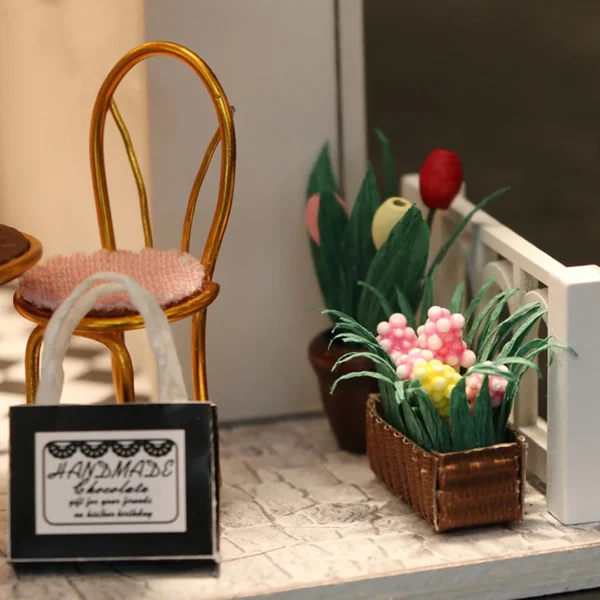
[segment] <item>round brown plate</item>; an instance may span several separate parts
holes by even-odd
[[[25,236],[15,229],[4,225],[0,225],[0,265],[8,262],[22,255],[29,250],[30,244]]]

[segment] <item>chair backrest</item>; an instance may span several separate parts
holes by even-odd
[[[205,86],[212,100],[218,119],[218,128],[207,148],[191,190],[184,221],[181,250],[188,253],[196,202],[202,183],[217,147],[221,142],[221,156],[220,179],[216,210],[205,244],[202,259],[207,279],[211,279],[230,213],[235,180],[236,150],[233,111],[218,80],[206,63],[189,49],[170,42],[150,42],[139,46],[126,54],[112,69],[101,86],[93,109],[90,136],[90,154],[93,186],[102,247],[111,250],[116,249],[114,231],[108,193],[104,154],[104,133],[107,115],[110,110],[123,139],[134,175],[138,191],[145,242],[145,246],[152,247],[153,242],[146,190],[129,134],[113,98],[114,92],[126,74],[138,63],[153,56],[168,56],[178,59],[193,69]]]

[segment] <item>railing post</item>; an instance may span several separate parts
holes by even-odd
[[[549,368],[548,397],[547,480],[547,501],[549,511],[564,524],[577,524],[600,521],[600,464],[598,460],[600,444],[600,402],[599,393],[600,373],[600,318],[597,312],[600,305],[600,266],[583,266],[565,269],[559,274],[552,273],[549,282],[549,333],[559,341],[572,347],[577,353],[577,358],[563,351],[557,352],[555,364]]]

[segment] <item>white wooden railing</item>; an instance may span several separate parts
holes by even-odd
[[[570,345],[577,353],[577,358],[565,352],[557,352],[555,363],[547,369],[547,421],[539,416],[538,380],[535,373],[529,373],[523,380],[512,417],[512,424],[524,434],[529,444],[529,470],[546,483],[548,508],[564,525],[600,521],[600,367],[600,266],[566,267],[485,213],[479,212],[461,236],[440,269],[436,283],[436,300],[442,305],[448,302],[456,286],[469,273],[477,279],[474,283],[478,286],[494,274],[500,289],[518,287],[522,292],[514,296],[509,306],[511,312],[522,304],[536,300],[549,309],[545,321],[549,331],[559,342]],[[446,239],[457,223],[472,210],[473,204],[465,198],[464,189],[448,211],[439,211],[432,236],[432,256]],[[407,175],[401,179],[401,196],[421,205],[417,175]],[[572,232],[573,243],[577,243],[577,232]],[[501,201],[511,202],[509,194]]]

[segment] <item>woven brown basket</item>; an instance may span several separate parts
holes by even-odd
[[[459,528],[522,520],[527,448],[525,439],[511,430],[514,441],[489,447],[450,453],[427,452],[383,420],[379,412],[380,404],[377,396],[370,396],[367,406],[367,451],[371,468],[393,493],[406,502],[432,524],[435,530],[440,532]]]

